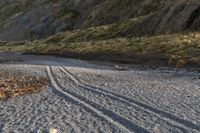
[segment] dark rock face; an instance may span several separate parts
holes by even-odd
[[[13,0],[2,0],[0,3],[0,7],[4,7],[0,11],[0,18],[4,18],[0,22],[0,39],[5,40],[16,40],[37,39],[44,38],[59,32],[81,28],[85,27],[96,26],[100,25],[109,24],[117,21],[131,18],[145,15],[156,10],[160,5],[160,0],[98,0],[34,0],[36,1],[28,0],[17,0],[13,2]]]
[[[17,1],[9,0],[0,0],[0,7],[3,7],[0,10],[0,40],[29,40],[45,38],[56,33],[65,31],[93,26],[97,26],[112,23],[117,21],[152,14],[140,23],[131,27],[120,35],[147,35],[169,33],[188,31],[195,30],[200,30],[200,1],[198,0],[128,0],[34,0],[36,1],[28,0],[15,0]]]
[[[145,20],[141,23],[136,26],[131,28],[127,31],[126,30],[126,34],[139,35],[144,35],[161,34],[174,33],[178,32],[191,31],[196,31],[200,30],[200,1],[194,0],[192,1],[187,1],[173,2],[170,4],[166,5],[163,9],[152,15]]]
[[[185,24],[185,27],[183,27],[187,30],[200,30],[200,7],[197,7],[190,15],[187,20]]]

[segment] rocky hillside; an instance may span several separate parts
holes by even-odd
[[[155,12],[162,7],[163,7],[164,3],[162,0],[104,0],[34,0],[36,1],[28,0],[0,0],[0,40],[13,40],[34,39],[43,38],[48,36],[63,31],[94,26],[108,24],[121,20],[147,15]]]
[[[34,0],[0,0],[0,40],[29,40],[45,38],[60,32],[77,29],[82,29],[88,27],[111,24],[120,21],[125,20],[129,21],[133,19],[142,19],[139,23],[131,25],[125,29],[120,31],[118,35],[124,36],[131,35],[150,35],[154,34],[178,32],[193,30],[199,30],[200,20],[200,0],[194,0],[190,1],[186,0],[117,0]]]
[[[199,31],[200,29],[200,1],[198,0],[175,0],[177,1],[168,2],[168,3],[162,10],[158,10],[157,12],[153,14],[138,25],[131,28],[126,32],[129,34],[139,35],[150,34],[171,33],[187,31]]]
[[[1,0],[0,3],[0,40],[8,40],[10,41],[0,41],[0,51],[11,52],[17,52],[37,54],[54,55],[70,57],[82,59],[93,59],[117,61],[128,63],[162,65],[176,65],[176,67],[189,66],[199,69],[200,63],[200,32],[197,31],[200,29],[200,0],[166,0],[81,0]],[[9,40],[22,40],[22,41],[12,41]],[[23,41],[24,40],[35,40],[33,41]]]

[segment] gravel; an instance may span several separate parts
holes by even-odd
[[[35,76],[48,78],[50,81],[48,87],[42,92],[35,94],[29,94],[22,96],[9,99],[5,101],[0,101],[0,132],[5,133],[27,133],[32,132],[37,129],[45,132],[52,128],[57,129],[59,133],[74,132],[83,132],[87,133],[98,132],[137,132],[135,133],[150,132],[159,133],[200,132],[200,79],[199,81],[200,74],[195,72],[191,72],[184,70],[160,69],[153,70],[147,69],[129,68],[117,70],[115,65],[108,65],[78,60],[48,56],[23,55],[10,53],[0,53],[0,60],[3,60],[0,66],[0,70],[5,70],[16,74],[21,73]],[[4,77],[2,72],[0,78]]]

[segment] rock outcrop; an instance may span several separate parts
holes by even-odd
[[[149,15],[145,20],[138,24],[131,27],[127,30],[123,31],[122,35],[146,35],[159,34],[179,32],[195,30],[200,30],[200,0],[176,0],[178,1],[170,0],[34,0],[36,1],[28,0],[0,0],[0,40],[31,40],[45,38],[60,32],[76,29],[109,24],[121,20],[126,20],[126,19]]]
[[[131,28],[127,31],[126,30],[126,34],[139,35],[145,35],[160,34],[164,34],[180,32],[192,31],[196,31],[200,30],[200,1],[196,0],[181,0],[177,1],[171,2],[165,6],[162,10],[158,11],[154,14],[147,18],[141,23]]]
[[[154,12],[160,7],[162,0],[107,0],[34,0],[36,1],[28,0],[1,0],[0,3],[0,37],[1,40],[16,40],[33,39],[37,39],[44,38],[59,32],[81,28],[100,25],[109,24],[117,21],[131,18],[146,15],[152,12]]]

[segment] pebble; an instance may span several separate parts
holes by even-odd
[[[58,133],[57,129],[51,128],[49,131],[49,133]]]

